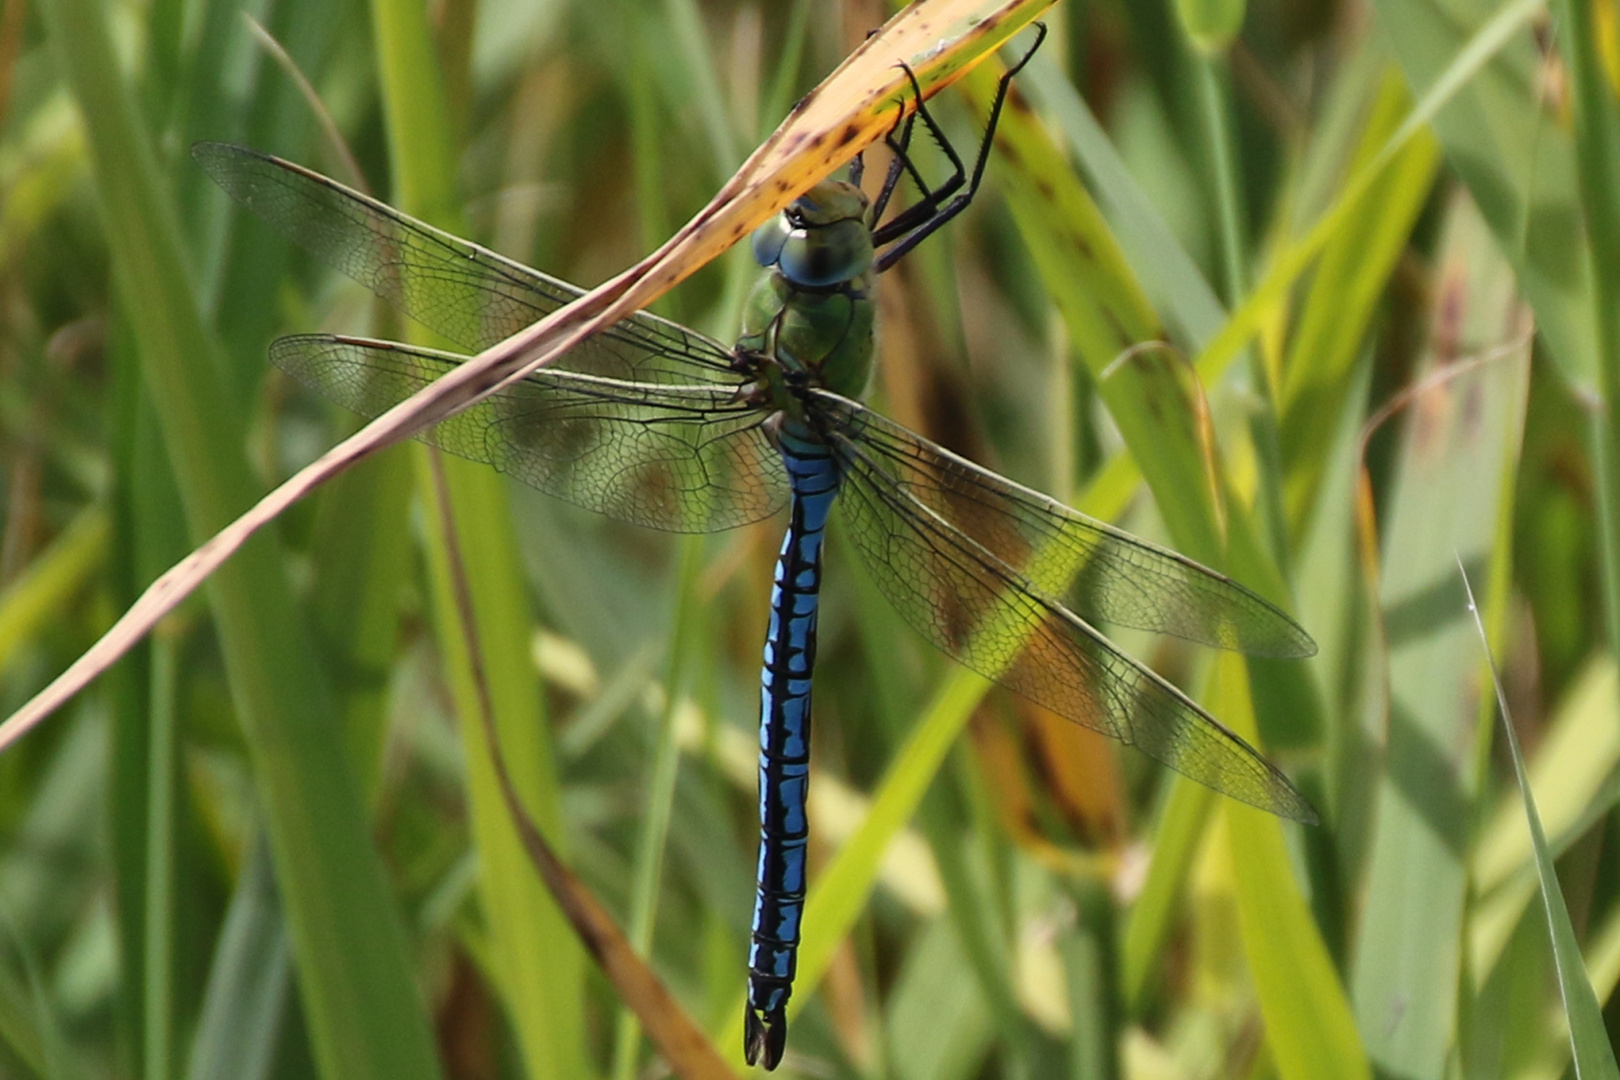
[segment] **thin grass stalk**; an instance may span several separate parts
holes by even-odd
[[[173,1071],[174,1004],[175,804],[177,656],[174,636],[160,631],[152,641],[148,737],[147,848],[143,975],[143,1007],[142,1072],[146,1080],[168,1080]]]
[[[1144,885],[1128,915],[1121,938],[1120,989],[1124,1013],[1131,1018],[1141,1017],[1148,1007],[1154,965],[1174,924],[1178,904],[1217,796],[1213,791],[1195,783],[1180,782],[1173,784],[1154,833],[1154,852]]]
[[[1199,105],[1198,113],[1213,185],[1213,202],[1216,213],[1218,246],[1221,260],[1223,297],[1229,310],[1236,309],[1249,285],[1246,218],[1232,122],[1230,90],[1223,61],[1192,44],[1195,87]],[[1256,509],[1268,552],[1286,575],[1287,555],[1287,526],[1282,494],[1283,476],[1274,386],[1261,349],[1252,346],[1246,350],[1251,388],[1260,401],[1250,414],[1249,426],[1259,468]]]
[[[702,568],[705,544],[701,535],[680,538],[675,601],[672,612],[663,706],[659,714],[650,778],[635,849],[627,936],[632,949],[645,960],[652,956],[660,888],[680,755],[676,737],[676,717],[685,686],[697,608],[696,591]],[[644,66],[636,64],[627,81],[631,115],[632,154],[643,247],[653,249],[669,231],[660,124],[650,79],[644,76]],[[616,1017],[610,1076],[618,1080],[630,1080],[637,1066],[641,1026],[628,1002],[621,1004]],[[665,296],[660,303],[663,312],[679,319],[676,296]],[[654,61],[642,48],[643,63]]]
[[[284,1041],[287,1021],[293,1011],[293,974],[288,943],[265,837],[256,832],[247,838],[245,858],[218,934],[184,1074],[185,1080],[269,1080]]]
[[[1006,903],[1009,878],[996,863],[1012,855],[1011,847],[995,824],[993,811],[982,797],[970,799],[974,806],[967,834],[982,846],[988,876],[981,886],[966,856],[968,842],[943,814],[935,813],[927,832],[949,900],[949,917],[982,991],[1012,1074],[1031,1075],[1032,1026],[1018,1003],[1011,979],[1012,965],[1008,962],[1015,946],[1016,920],[1007,918]],[[963,745],[959,740],[950,759],[959,766],[965,762]],[[971,781],[956,785],[972,791]],[[957,768],[949,770],[961,774],[971,770]]]
[[[1115,947],[1115,901],[1107,885],[1100,881],[1081,881],[1072,888],[1076,924],[1059,946],[1070,997],[1071,1024],[1069,1057],[1071,1080],[1107,1080],[1120,1074],[1117,1046],[1123,1025],[1118,1006]]]
[[[1553,8],[1570,84],[1574,121],[1576,162],[1582,208],[1585,213],[1588,263],[1592,277],[1591,301],[1600,403],[1594,414],[1595,469],[1599,483],[1598,512],[1604,571],[1604,605],[1611,651],[1620,648],[1620,413],[1620,267],[1620,132],[1620,116],[1597,55],[1597,5],[1591,0],[1555,0]]]
[[[703,23],[703,16],[694,0],[665,0],[664,8],[676,46],[659,59],[679,58],[698,98],[698,109],[713,159],[722,164],[722,171],[733,167],[743,156],[736,129],[725,103],[726,98],[716,75],[717,67],[709,52],[710,37]]]
[[[679,539],[680,554],[663,707],[661,711],[641,831],[637,839],[627,936],[636,952],[643,957],[651,958],[663,867],[681,754],[677,739],[677,717],[688,679],[692,646],[700,613],[698,586],[704,566],[705,537],[690,534]],[[631,1009],[622,1008],[617,1019],[612,1075],[617,1080],[631,1080],[636,1068],[640,1025]]]

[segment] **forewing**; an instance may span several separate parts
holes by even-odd
[[[846,398],[816,390],[817,406],[908,499],[942,519],[1019,574],[1030,590],[1094,621],[1161,633],[1258,656],[1297,657],[1314,655],[1315,643],[1287,614],[1235,581],[1174,552],[1146,542],[978,466]]]
[[[227,144],[198,143],[192,156],[227,193],[328,265],[344,273],[457,345],[478,353],[581,296],[583,290],[428,225],[312,171],[269,155]],[[632,381],[681,384],[728,381],[732,376],[730,350],[712,339],[642,311],[583,342],[554,364],[558,368]]]
[[[546,493],[625,522],[675,532],[711,532],[734,527],[772,515],[785,501],[786,482],[777,452],[761,427],[765,414],[739,400],[733,386],[642,384],[547,368],[502,389],[423,432],[420,438],[449,452],[490,465]],[[278,339],[269,350],[274,363],[306,386],[363,416],[374,417],[449,371],[465,357],[393,343],[330,335],[299,335]]]
[[[1296,820],[1315,821],[1315,813],[1280,771],[1168,682],[1121,651],[1062,603],[1042,595],[1036,584],[975,537],[963,532],[930,504],[943,498],[915,474],[890,472],[887,454],[859,437],[870,428],[830,426],[827,434],[845,474],[840,504],[851,537],[884,594],[916,630],[968,667],[1077,723],[1130,744],[1186,776],[1245,803]],[[946,452],[906,432],[906,442],[941,456]],[[993,540],[999,533],[989,523],[978,523],[980,534]]]

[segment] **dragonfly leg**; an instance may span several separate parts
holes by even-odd
[[[893,152],[883,184],[872,204],[868,225],[875,231],[902,175],[903,169],[909,166],[909,158],[904,149],[909,147],[916,114],[906,112],[903,97],[899,102],[899,112],[894,123],[885,137],[885,143]],[[920,105],[920,89],[910,69],[902,64],[903,69],[911,79],[914,92]],[[899,132],[898,146],[902,149],[896,149],[896,136]]]
[[[873,204],[871,217],[874,245],[880,246],[903,234],[936,212],[938,199],[959,187],[964,175],[960,161],[924,104],[919,82],[909,65],[901,63],[900,67],[910,82],[917,108],[908,114],[902,108],[903,126],[899,119],[884,138],[892,156],[884,184]],[[911,159],[910,150],[915,121],[921,117],[935,141],[955,164],[955,174],[937,188],[931,188]],[[922,200],[880,227],[879,222],[902,175],[909,175],[922,194]]]
[[[1044,23],[1036,22],[1037,37],[1034,43],[1019,61],[1007,71],[999,81],[986,129],[966,189],[940,206],[940,201],[956,192],[964,180],[962,164],[932,118],[919,105],[918,110],[930,132],[946,151],[956,166],[954,175],[932,191],[925,190],[925,198],[912,211],[923,209],[931,212],[920,221],[913,220],[911,211],[907,211],[874,233],[874,244],[895,244],[880,255],[875,265],[878,273],[885,271],[922,241],[962,211],[975,197],[980,186],[1002,109],[1012,80],[1023,68],[1045,40],[1047,29]]]

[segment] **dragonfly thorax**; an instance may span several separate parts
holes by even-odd
[[[871,233],[865,219],[868,200],[858,187],[843,181],[827,180],[815,186],[753,235],[752,250],[765,272],[750,296],[738,348],[758,357],[776,370],[766,372],[781,407],[791,415],[797,413],[788,388],[808,382],[854,398],[862,397],[872,369],[874,306],[871,297],[874,255]]]

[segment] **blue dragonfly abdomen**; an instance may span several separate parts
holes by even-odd
[[[785,1011],[794,976],[806,888],[808,826],[807,807],[811,728],[811,683],[815,660],[823,545],[827,521],[840,481],[838,465],[828,447],[784,432],[778,440],[791,487],[790,518],[776,566],[762,672],[759,777],[760,844],[750,953],[745,1045],[748,1058],[773,1065],[783,1053],[786,1032]]]

